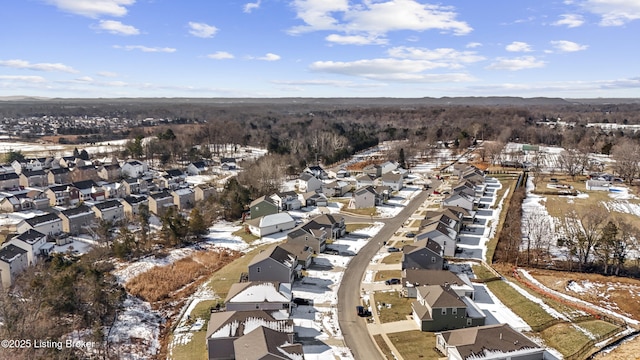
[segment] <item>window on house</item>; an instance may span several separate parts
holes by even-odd
[[[442,315],[446,315],[447,313],[447,309],[446,308],[442,308]]]
[[[472,320],[471,318],[467,318],[467,326],[471,326],[472,324]]]
[[[431,257],[432,264],[433,263],[437,262],[436,261],[436,258],[435,257]]]
[[[261,272],[261,268],[259,267],[257,267],[256,270],[257,273],[260,273]]]
[[[453,315],[457,315],[457,308],[452,308],[452,313]]]

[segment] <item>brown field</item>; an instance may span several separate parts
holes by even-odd
[[[202,277],[210,274],[221,268],[241,255],[240,253],[226,250],[218,251],[199,252],[189,257],[177,261],[171,265],[154,267],[150,270],[135,277],[125,284],[125,287],[129,293],[146,301],[155,302],[170,298],[173,293],[192,283]]]
[[[575,297],[614,311],[622,313],[632,318],[640,320],[640,280],[628,278],[611,276],[605,276],[598,274],[572,273],[547,270],[534,269],[529,271],[535,278],[546,286],[552,289]],[[586,291],[580,292],[571,291],[567,287],[570,281],[574,281],[576,285],[586,289]]]
[[[399,333],[388,334],[389,338],[405,360],[434,359],[442,358],[442,354],[435,350],[435,333],[418,331],[401,332]]]

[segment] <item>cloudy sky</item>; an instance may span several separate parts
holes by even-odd
[[[420,97],[462,96],[640,97],[640,57],[638,39],[640,32],[640,0],[393,0],[4,0],[0,17],[0,96],[22,95],[56,97]]]

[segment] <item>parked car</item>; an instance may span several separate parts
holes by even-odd
[[[367,309],[364,308],[364,306],[356,306],[357,315],[361,317],[366,317],[371,316],[371,312]]]
[[[398,252],[401,250],[395,247],[389,247],[387,250],[389,253]]]
[[[330,248],[326,248],[324,252],[327,254],[335,255],[339,255],[340,254],[338,250]]]
[[[440,195],[440,192],[435,190],[433,192],[434,195]]]
[[[409,232],[404,235],[408,238],[413,238],[417,235],[416,234],[412,232]]]
[[[385,281],[386,286],[387,285],[393,285],[400,284],[401,282],[401,280],[397,278],[392,278]]]
[[[297,305],[312,305],[313,301],[309,299],[301,298],[293,298],[293,303]]]

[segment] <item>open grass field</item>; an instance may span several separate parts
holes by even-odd
[[[409,331],[390,334],[388,336],[394,345],[400,352],[401,356],[406,360],[415,360],[438,359],[444,356],[435,350],[435,333],[416,331]]]
[[[487,283],[488,288],[508,307],[518,315],[532,327],[541,326],[554,320],[555,319],[537,304],[524,297],[504,281],[495,281]]]
[[[198,303],[191,313],[191,319],[196,319],[200,318],[205,319],[205,325],[198,331],[190,333],[191,341],[184,345],[176,345],[172,352],[171,358],[175,360],[205,360],[208,358],[206,352],[202,350],[206,348],[206,336],[207,326],[210,315],[210,307],[214,306],[219,302],[216,300],[208,300],[206,301],[202,301]],[[173,335],[171,339],[173,341]]]
[[[382,306],[378,313],[382,323],[392,322],[396,321],[407,320],[407,316],[412,313],[411,303],[416,300],[414,299],[402,297],[400,293],[395,291],[389,291],[387,292],[376,292],[374,296],[376,306],[379,304],[389,304],[391,307]]]

